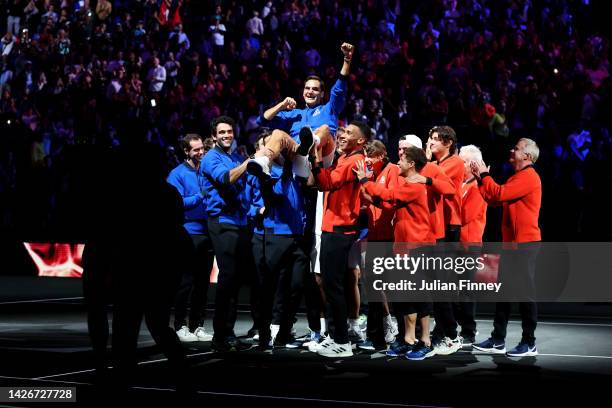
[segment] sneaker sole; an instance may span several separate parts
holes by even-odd
[[[313,135],[312,130],[306,128],[302,128],[299,133],[300,139],[300,145],[297,150],[296,154],[303,156],[307,156],[310,150],[314,144],[314,139]],[[306,150],[305,146],[309,146]]]
[[[501,349],[485,349],[475,345],[472,345],[473,349],[480,351],[484,353],[491,354],[506,354],[506,350],[505,348],[500,350]]]
[[[183,343],[188,343],[202,341],[197,338],[193,339],[181,339],[179,336],[179,340]],[[212,338],[211,339],[212,341]]]
[[[196,341],[201,341],[205,342],[212,341],[212,334],[211,336],[207,336],[202,338],[203,337],[198,337],[198,340]]]
[[[510,352],[506,353],[507,356],[512,357],[522,357],[533,356],[537,356],[538,354],[538,352],[536,351],[534,352],[530,352],[518,354],[511,354]]]
[[[351,357],[355,355],[353,354],[351,350],[350,352],[334,353],[333,355],[319,352],[318,354],[321,356],[331,358]]]

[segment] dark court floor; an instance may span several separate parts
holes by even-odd
[[[209,342],[197,342],[186,345],[193,367],[191,375],[195,390],[187,397],[194,403],[205,403],[207,407],[231,404],[292,407],[313,406],[390,406],[404,407],[489,406],[497,404],[524,403],[534,404],[532,398],[541,393],[549,398],[564,398],[582,385],[590,387],[589,400],[605,392],[612,379],[612,319],[543,319],[536,330],[539,356],[519,359],[479,354],[467,348],[451,356],[438,356],[419,362],[361,352],[350,358],[333,360],[302,350],[277,349],[272,352],[249,351],[220,354],[211,351]],[[77,403],[54,404],[48,403],[43,406],[95,406],[99,401],[132,398],[143,403],[158,402],[172,404],[182,397],[176,392],[175,376],[168,370],[166,359],[156,349],[145,328],[141,329],[139,356],[141,362],[132,390],[125,394],[114,394],[114,390],[95,387],[85,315],[78,301],[29,304],[26,308],[0,306],[0,386],[73,386],[77,388]],[[507,346],[514,346],[520,338],[520,322],[511,321]],[[245,334],[252,323],[248,313],[241,313],[236,328],[237,335]],[[487,337],[491,327],[491,320],[478,320],[479,340]],[[303,316],[297,324],[298,334],[307,332]],[[0,406],[24,406],[12,403],[0,403]]]

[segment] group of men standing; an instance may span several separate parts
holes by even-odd
[[[538,222],[542,186],[533,165],[539,156],[536,143],[522,138],[511,151],[510,161],[516,173],[503,185],[496,184],[490,176],[477,146],[464,146],[459,150],[456,132],[448,126],[435,126],[429,133],[426,145],[415,134],[402,137],[399,143],[399,164],[389,163],[386,145],[373,139],[369,126],[356,121],[339,128],[338,118],[345,106],[348,74],[355,47],[344,42],[341,47],[343,63],[339,78],[331,89],[328,103],[322,103],[325,93],[324,81],[314,76],[306,78],[303,93],[306,107],[298,110],[296,100],[289,97],[265,111],[258,121],[269,130],[257,139],[255,156],[246,160],[235,152],[233,119],[222,115],[211,123],[211,138],[205,140],[191,133],[182,140],[187,160],[172,171],[167,179],[183,197],[186,227],[195,248],[191,271],[185,274],[175,305],[175,328],[182,341],[211,340],[213,349],[220,351],[241,350],[250,346],[237,339],[233,331],[240,283],[250,279],[255,287],[252,305],[257,311],[255,320],[260,348],[269,349],[279,344],[295,347],[291,330],[302,294],[306,301],[311,334],[306,344],[310,350],[326,357],[347,357],[353,354],[349,334],[355,333],[354,313],[348,305],[356,283],[348,277],[355,265],[350,255],[367,228],[367,241],[421,244],[419,250],[436,251],[436,242],[482,243],[488,205],[503,205],[502,231],[504,241],[530,247],[531,255],[525,258],[525,268],[534,271],[534,245],[541,240]],[[467,343],[484,352],[505,353],[506,327],[510,310],[509,304],[497,304],[494,330],[489,340],[476,344],[475,304],[471,303],[431,302],[395,303],[391,306],[399,324],[397,339],[388,347],[389,306],[384,299],[369,302],[367,337],[358,339],[360,347],[367,350],[386,350],[387,354],[421,360],[436,354],[451,354]],[[521,304],[523,339],[508,356],[535,355],[536,306],[533,302]],[[207,333],[203,326],[209,275],[215,254],[219,270],[213,322],[214,334]],[[436,324],[430,339],[429,317],[433,312]],[[367,215],[368,225],[359,222]],[[190,310],[187,324],[187,304]]]

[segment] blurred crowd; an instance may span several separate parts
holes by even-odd
[[[237,141],[249,150],[260,130],[255,119],[268,107],[289,95],[299,100],[305,76],[319,74],[330,87],[338,76],[339,44],[347,40],[357,48],[349,81],[349,100],[341,119],[366,121],[374,130],[372,137],[394,147],[402,134],[414,133],[423,137],[431,126],[446,124],[454,127],[462,143],[479,145],[494,174],[503,177],[511,172],[504,165],[509,149],[520,136],[534,139],[543,150],[539,166],[545,188],[542,215],[544,240],[610,239],[612,232],[609,217],[602,217],[606,194],[610,187],[612,87],[610,59],[610,22],[606,17],[604,1],[541,0],[439,0],[418,2],[405,0],[190,0],[0,0],[1,60],[0,77],[0,225],[29,237],[69,238],[85,209],[79,207],[79,189],[74,186],[87,184],[88,156],[96,151],[144,141],[165,149],[169,170],[182,159],[178,139],[189,131],[208,136],[210,120],[224,113],[237,121]]]

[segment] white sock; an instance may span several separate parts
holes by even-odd
[[[326,319],[324,318],[320,318],[321,332],[321,334],[323,334],[327,331],[326,328]]]
[[[278,334],[280,329],[280,325],[274,324],[272,324],[270,325],[271,337],[274,339],[277,335]]]
[[[265,166],[269,166],[270,164],[270,158],[267,156],[261,156],[254,159],[256,161],[260,164]]]

